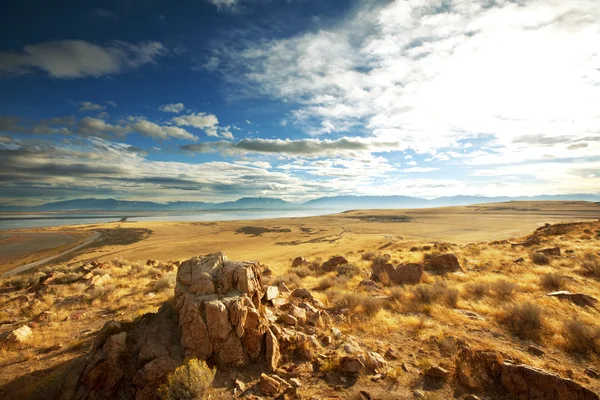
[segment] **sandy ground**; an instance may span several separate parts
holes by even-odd
[[[183,260],[193,256],[223,250],[231,259],[254,259],[270,266],[289,266],[289,260],[297,256],[303,256],[308,258],[327,257],[333,254],[378,248],[390,242],[423,243],[442,241],[460,244],[504,239],[525,235],[543,224],[600,218],[600,204],[584,202],[511,202],[495,204],[427,209],[383,210],[361,210],[316,217],[270,219],[246,221],[199,222],[143,222],[109,223],[69,227],[70,231],[85,232],[109,229],[118,234],[104,245],[85,248],[70,261],[77,261],[90,259],[111,260],[119,257],[132,261],[144,261],[148,259],[169,260]],[[124,245],[119,244],[118,232],[126,233],[128,229],[147,229],[153,232],[139,241]],[[49,228],[43,232],[61,232],[62,228]]]

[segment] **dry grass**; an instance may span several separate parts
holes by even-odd
[[[556,291],[565,288],[565,280],[564,276],[558,273],[551,272],[553,273],[547,273],[541,276],[540,281],[540,286],[544,289],[548,291]]]
[[[552,261],[551,257],[545,254],[536,252],[536,253],[531,254],[531,259],[534,264],[539,265],[549,265]]]
[[[563,335],[565,339],[567,349],[572,352],[586,354],[586,355],[591,353],[600,354],[600,326],[595,324],[574,319],[565,323],[563,329]]]
[[[529,301],[522,303],[509,305],[506,311],[500,317],[501,321],[513,334],[522,339],[527,340],[539,341],[541,338],[545,321],[543,310],[538,304]]]

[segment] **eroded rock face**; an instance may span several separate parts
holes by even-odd
[[[462,271],[462,269],[456,256],[452,254],[441,254],[430,259],[427,264],[427,270],[437,274],[445,274],[453,272]]]
[[[475,390],[491,390],[504,394],[509,394],[512,398],[527,400],[599,400],[598,395],[572,380],[564,378],[544,370],[508,360],[506,356],[501,353],[494,351],[463,349],[457,358],[456,378],[462,385]]]

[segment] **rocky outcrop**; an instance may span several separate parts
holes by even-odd
[[[540,253],[550,256],[559,256],[561,255],[561,251],[559,247],[552,247],[554,248],[550,248],[542,249],[535,252]]]
[[[387,284],[386,283],[397,285],[408,284],[418,284],[420,281],[423,274],[423,267],[421,264],[411,263],[406,264],[402,264],[396,267],[391,264],[375,265],[373,267],[371,279]]]
[[[428,260],[426,266],[426,270],[433,273],[438,274],[445,274],[459,271],[463,271],[456,256],[452,254],[440,254],[442,255],[435,256]]]
[[[24,325],[16,329],[0,334],[0,344],[6,346],[21,344],[25,343],[29,341],[33,335],[33,333],[30,327],[26,325]]]
[[[588,389],[573,381],[544,370],[519,363],[496,351],[464,349],[457,355],[456,378],[459,383],[472,390],[493,391],[502,395],[508,394],[511,398],[527,400],[599,400],[598,396]]]
[[[174,299],[164,304],[156,314],[148,314],[131,323],[108,322],[98,335],[91,351],[72,365],[62,385],[60,398],[64,400],[117,398],[143,400],[156,398],[156,388],[187,358],[206,360],[209,365],[232,367],[247,365],[275,372],[282,362],[292,361],[296,356],[310,361],[315,358],[322,346],[317,329],[325,329],[331,320],[320,304],[305,288],[290,294],[286,287],[263,286],[259,263],[230,261],[221,252],[191,259],[179,265]],[[260,382],[264,392],[283,393],[291,386],[284,381],[279,381],[277,375],[266,376]],[[276,324],[286,315],[296,321],[293,329]],[[276,307],[268,308],[277,299],[283,301]]]
[[[336,256],[332,257],[327,261],[322,264],[322,269],[326,271],[331,271],[335,269],[337,267],[341,265],[348,264],[348,260],[345,257],[341,256]]]

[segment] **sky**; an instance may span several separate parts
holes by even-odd
[[[247,197],[274,197],[297,202],[325,196],[344,195],[404,195],[428,198],[458,195],[513,196],[547,194],[600,194],[600,9],[596,0],[406,0],[391,1],[311,0],[151,0],[65,1],[51,7],[44,1],[0,2],[0,205],[33,205],[51,201],[91,197],[159,201],[224,201]]]

